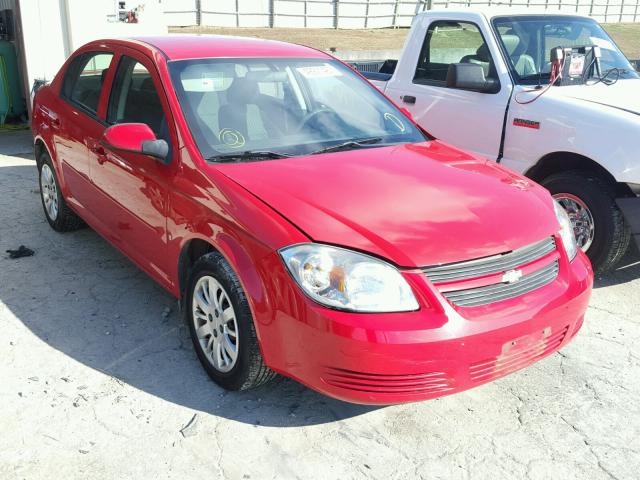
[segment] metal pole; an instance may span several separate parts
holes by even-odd
[[[395,28],[397,27],[397,17],[399,0],[395,0],[393,16],[392,27]]]
[[[236,17],[236,27],[239,27],[240,25],[240,21],[239,4],[239,0],[237,0],[235,1]]]
[[[334,0],[334,28],[337,29],[339,24],[338,22],[339,14],[339,0]]]
[[[269,27],[273,28],[275,25],[275,0],[270,0],[269,3]]]
[[[370,4],[370,0],[366,0],[365,16],[364,21],[364,28],[367,29],[368,27],[369,10]]]
[[[306,29],[307,26],[307,0],[303,0],[304,16],[303,24]]]
[[[619,19],[619,23],[622,23],[623,19],[623,14],[624,10],[625,0],[621,0],[621,7]]]
[[[203,25],[202,24],[202,13],[201,0],[196,0],[196,24],[199,26]]]

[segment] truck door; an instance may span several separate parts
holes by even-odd
[[[453,145],[496,161],[499,155],[505,112],[510,97],[511,83],[502,61],[497,64],[491,53],[498,51],[493,37],[486,39],[480,27],[472,21],[439,20],[424,16],[413,28],[417,30],[405,47],[403,57],[398,65],[400,69],[389,82],[386,92],[388,96],[400,106],[408,108],[417,122],[435,137]],[[500,80],[500,90],[496,93],[485,93],[447,88],[446,79],[448,68],[451,63],[474,63],[483,66],[485,77]]]

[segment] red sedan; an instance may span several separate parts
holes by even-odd
[[[56,231],[74,230],[86,222],[182,302],[197,356],[212,379],[226,389],[239,390],[260,385],[280,372],[328,395],[352,402],[384,404],[431,398],[468,389],[526,366],[566,345],[581,327],[593,281],[591,266],[576,244],[568,217],[543,188],[510,171],[435,140],[354,71],[328,55],[309,48],[272,41],[212,36],[170,36],[153,38],[95,41],[74,52],[50,85],[40,88],[34,99],[33,127],[44,214]]]

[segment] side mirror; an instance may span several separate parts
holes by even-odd
[[[148,125],[140,123],[125,123],[114,125],[106,129],[102,137],[101,142],[106,148],[151,156],[163,163],[168,163],[169,146],[165,140],[157,139],[155,135]]]
[[[499,82],[493,79],[486,79],[483,68],[480,64],[466,63],[456,63],[450,65],[447,73],[446,82],[447,87],[450,88],[474,91],[481,93],[497,93],[500,87]]]

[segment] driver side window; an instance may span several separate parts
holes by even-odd
[[[119,123],[143,123],[148,125],[157,137],[169,141],[165,116],[162,105],[150,73],[144,65],[129,57],[123,56],[119,63],[110,97],[107,118],[108,122],[112,124]]]
[[[445,86],[449,65],[456,63],[472,63],[482,65],[486,78],[497,79],[494,63],[487,45],[478,27],[474,24],[465,22],[445,21],[435,21],[429,27],[420,54],[413,83],[441,86]]]

